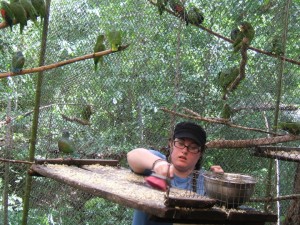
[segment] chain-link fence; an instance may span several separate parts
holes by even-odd
[[[36,147],[34,158],[59,158],[57,142],[63,130],[69,130],[79,158],[108,158],[119,159],[126,168],[126,152],[138,146],[150,147],[159,149],[165,146],[175,122],[190,119],[199,122],[207,131],[209,141],[203,167],[207,169],[210,165],[219,164],[225,171],[253,175],[258,181],[253,198],[269,198],[248,204],[260,210],[271,210],[279,215],[278,224],[293,224],[284,222],[289,211],[300,207],[297,197],[300,179],[296,176],[299,169],[299,127],[291,131],[285,122],[299,122],[300,114],[299,29],[300,1],[246,1],[185,1],[185,8],[198,7],[204,15],[204,22],[200,25],[187,24],[177,16],[167,4],[167,10],[160,15],[156,6],[157,1],[138,1],[52,0],[51,4],[45,58],[45,66],[92,53],[97,36],[115,30],[122,30],[122,45],[130,44],[127,49],[103,56],[104,61],[95,72],[93,59],[79,61],[44,71],[44,75],[31,74],[1,78],[1,133],[1,158],[28,161],[35,111],[37,84],[42,80]],[[46,178],[33,177],[27,224],[131,224],[132,210]],[[10,71],[12,53],[21,49],[26,59],[24,69],[38,67],[42,34],[42,25],[29,22],[21,36],[18,25],[13,25],[13,32],[6,28],[0,29],[0,73]],[[8,215],[9,224],[21,224],[23,211],[23,200],[28,164],[1,163],[1,190],[4,194],[2,198],[1,221]],[[234,53],[230,36],[232,29],[237,27],[241,21],[248,21],[255,28],[255,35],[247,51]],[[229,76],[231,67],[246,69],[237,86],[229,92],[220,79],[222,75]],[[88,121],[82,122],[84,117],[82,112],[87,106],[91,106],[92,114]],[[272,152],[257,147],[271,145],[278,148]],[[227,140],[246,140],[241,144],[228,144]],[[274,142],[267,142],[279,134],[282,139]],[[270,201],[284,196],[291,196],[280,201]],[[109,43],[106,38],[105,45],[109,49]],[[228,109],[224,115],[224,104]],[[6,123],[8,116],[12,122]],[[275,38],[279,45],[273,43]]]

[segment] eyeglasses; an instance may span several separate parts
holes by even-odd
[[[186,147],[188,151],[194,154],[197,154],[199,151],[200,153],[201,147],[197,146],[199,145],[193,144],[188,146],[183,143],[185,142],[179,141],[174,141],[174,146],[180,149],[184,149]]]

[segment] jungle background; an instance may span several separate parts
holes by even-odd
[[[79,61],[37,73],[0,77],[0,95],[1,141],[1,158],[16,160],[31,160],[35,158],[57,158],[57,141],[63,130],[67,129],[76,145],[77,152],[80,158],[94,158],[117,159],[126,167],[126,152],[136,147],[150,147],[158,149],[166,146],[171,130],[176,122],[189,119],[201,124],[208,132],[208,141],[218,141],[220,145],[210,147],[206,152],[203,167],[207,170],[211,164],[220,164],[225,171],[253,175],[258,181],[253,197],[275,197],[291,195],[297,196],[279,201],[248,203],[259,210],[269,210],[279,215],[278,224],[296,224],[300,209],[298,198],[299,187],[297,151],[293,161],[272,159],[253,155],[254,147],[234,147],[222,146],[222,141],[264,138],[272,136],[274,131],[282,135],[288,132],[276,128],[279,121],[300,121],[300,72],[299,68],[300,52],[299,36],[300,0],[263,0],[255,1],[245,0],[233,1],[203,0],[199,1],[187,0],[185,4],[187,8],[193,4],[201,9],[205,21],[199,26],[187,25],[170,11],[160,15],[156,6],[146,0],[113,0],[52,0],[50,6],[49,21],[44,64],[48,65],[92,53],[98,35],[114,29],[122,31],[122,45],[130,44],[126,49],[104,56],[104,64],[95,72],[93,58]],[[91,195],[44,177],[27,178],[28,164],[1,162],[1,211],[0,216],[1,224],[22,224],[24,199],[29,182],[31,181],[30,198],[27,223],[48,225],[89,224],[131,224],[133,210]],[[20,49],[26,57],[24,69],[39,67],[42,42],[43,25],[36,26],[29,20],[22,35],[19,31],[19,25],[13,25],[13,32],[7,27],[0,27],[0,73],[10,72],[12,54]],[[222,99],[222,90],[218,81],[218,72],[240,64],[241,55],[233,52],[230,33],[242,21],[249,21],[255,29],[255,36],[248,51],[245,76],[236,89],[229,93],[226,100]],[[92,106],[93,113],[87,125],[65,118],[82,118],[81,113],[87,104]],[[228,123],[219,123],[206,118],[221,118],[224,102],[231,107],[232,113]],[[291,141],[274,143],[279,147],[299,147],[299,137],[291,135]],[[282,53],[272,51],[272,39],[279,36]],[[258,130],[244,129],[231,126],[230,123]],[[106,40],[105,45],[110,48]]]

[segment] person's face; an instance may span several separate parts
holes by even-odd
[[[201,151],[196,151],[201,148],[191,139],[188,138],[180,139],[175,138],[177,139],[171,141],[170,143],[171,151],[170,155],[171,159],[171,162],[177,170],[184,172],[185,171],[189,171],[193,170],[197,162],[201,156]]]

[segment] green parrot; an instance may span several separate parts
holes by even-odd
[[[218,73],[218,82],[220,86],[222,89],[222,99],[226,99],[227,89],[234,80],[238,77],[240,73],[239,68],[238,66],[234,66],[230,68],[227,68]]]
[[[114,31],[110,31],[107,33],[107,37],[109,42],[111,46],[111,50],[114,51],[118,51],[119,46],[121,46],[122,37],[121,35],[121,31],[112,30]]]
[[[284,53],[282,40],[280,36],[275,36],[273,37],[272,37],[270,41],[271,44],[270,48],[270,52],[278,56],[282,56]]]
[[[20,23],[20,32],[22,35],[25,26],[27,26],[27,21],[26,12],[22,5],[21,4],[18,0],[12,0],[10,4],[11,9],[18,23]]]
[[[204,17],[201,11],[197,7],[193,6],[194,7],[191,7],[187,14],[187,18],[189,23],[196,25],[200,25],[204,20]]]
[[[187,26],[188,24],[187,12],[186,10],[183,3],[179,0],[169,0],[169,4],[171,9],[175,12],[175,14],[180,16],[180,18],[181,18],[185,21],[186,21]]]
[[[232,33],[237,33],[234,35],[235,34],[231,34],[232,38],[234,42],[233,43],[234,52],[238,52],[241,48],[243,44],[250,45],[250,44],[253,39],[255,35],[255,31],[252,25],[248,22],[244,21],[245,22],[241,22],[238,27],[239,31],[239,32],[233,28]]]
[[[230,34],[231,40],[235,41],[237,38],[240,38],[239,34],[240,36],[241,34],[241,32],[239,28],[236,28],[232,29]]]
[[[40,15],[41,22],[42,22],[46,15],[46,5],[44,0],[31,0],[32,4],[36,11],[38,15],[39,17]]]
[[[277,127],[280,129],[284,130],[288,132],[293,135],[299,135],[300,133],[300,122],[280,122]]]
[[[27,19],[29,19],[33,21],[35,25],[38,25],[37,22],[38,13],[36,11],[34,7],[31,2],[31,0],[20,0],[21,5],[22,5],[26,12]]]
[[[11,72],[16,73],[20,73],[22,70],[25,63],[25,58],[22,52],[20,51],[16,51],[18,52],[15,52],[12,58],[11,67]]]
[[[91,105],[86,105],[82,111],[82,112],[81,114],[83,119],[87,121],[90,121],[91,115],[93,114],[93,110]]]
[[[228,120],[231,118],[232,112],[232,108],[228,105],[230,104],[225,103],[222,110],[221,115],[222,118]]]
[[[157,0],[156,6],[157,4],[159,14],[162,15],[165,10],[166,6],[167,6],[168,0]]]
[[[104,39],[105,38],[103,34],[99,34],[101,35],[98,35],[96,43],[94,47],[94,53],[98,52],[103,51],[105,50]],[[98,57],[94,57],[94,65],[95,71],[97,71],[97,67],[99,62],[99,60],[102,65],[103,65],[103,56],[96,56]]]
[[[12,30],[14,15],[9,4],[5,1],[1,1],[1,9],[0,9],[2,17],[6,23],[10,26],[10,30],[12,31]]]
[[[62,137],[58,140],[58,146],[59,152],[63,155],[73,155],[75,151],[75,147],[73,142],[70,139],[70,133],[68,131],[64,130],[62,133]]]

